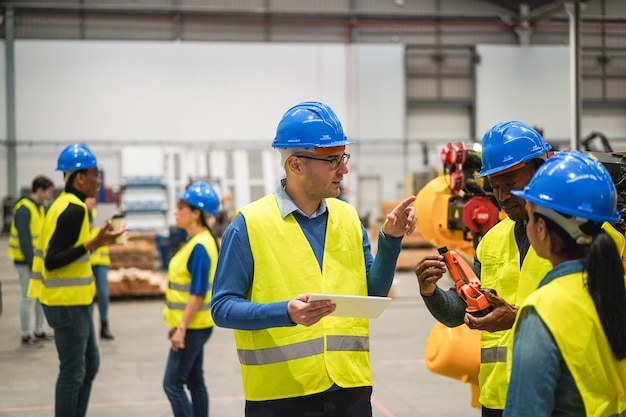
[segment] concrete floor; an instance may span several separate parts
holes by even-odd
[[[373,413],[374,417],[437,417],[480,416],[479,410],[470,406],[470,386],[457,380],[431,373],[425,365],[423,359],[425,342],[434,322],[419,296],[413,271],[397,272],[394,284],[394,300],[380,317],[371,321],[371,358],[374,378]],[[134,300],[112,300],[109,313],[112,331],[116,337],[114,341],[99,341],[101,365],[93,387],[88,417],[104,417],[120,415],[134,417],[163,417],[173,415],[161,386],[169,344],[166,338],[166,328],[162,320],[163,298]],[[0,415],[9,417],[40,417],[53,415],[54,390],[58,369],[58,360],[53,342],[47,342],[42,349],[23,347],[20,342],[19,307],[20,289],[16,271],[6,256],[7,236],[0,236],[0,277],[3,311],[0,317]],[[232,330],[217,328],[205,348],[205,377],[210,397],[210,416],[215,417],[229,417],[242,416],[244,404],[238,361],[236,357]],[[94,319],[98,321],[98,314],[94,310]]]

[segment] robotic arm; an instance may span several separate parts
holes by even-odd
[[[443,166],[443,174],[428,182],[418,193],[414,204],[417,216],[417,227],[425,238],[435,246],[447,246],[461,253],[468,258],[472,257],[476,247],[484,234],[499,221],[499,208],[490,188],[482,179],[473,179],[481,167],[481,159],[477,152],[467,149],[463,142],[447,144],[441,152],[441,159]]]
[[[449,250],[445,246],[438,248],[439,254],[443,256],[448,270],[455,283],[455,287],[458,295],[464,300],[467,305],[466,312],[477,317],[482,317],[492,311],[493,307],[486,298],[478,278],[468,263],[463,260],[455,251]]]

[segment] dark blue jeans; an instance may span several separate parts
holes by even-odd
[[[92,383],[98,370],[100,361],[98,348],[96,342],[92,316],[92,305],[86,306],[42,306],[49,325],[54,329],[55,337],[55,343],[60,363],[55,396],[55,417],[82,417],[86,414]]]
[[[320,393],[301,397],[264,401],[245,401],[245,417],[281,417],[285,416],[294,417],[372,417],[372,411],[371,400],[372,386],[365,387],[333,389]]]
[[[170,349],[163,384],[164,390],[170,402],[175,417],[207,417],[209,413],[209,397],[204,380],[203,369],[203,348],[212,333],[213,327],[205,329],[187,329],[185,337],[185,348],[178,351]],[[185,389],[186,385],[191,397],[191,404],[188,398]]]
[[[108,321],[109,292],[108,279],[108,274],[109,266],[101,265],[93,265],[92,268],[96,283],[97,295],[98,299],[97,300],[99,312],[99,316],[101,321]]]

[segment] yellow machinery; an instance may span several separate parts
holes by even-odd
[[[417,193],[415,204],[417,219],[417,228],[427,241],[437,247],[445,246],[456,251],[469,261],[473,258],[476,246],[483,234],[499,221],[498,206],[487,183],[480,179],[473,179],[481,167],[480,155],[476,151],[468,150],[461,141],[456,144],[449,144],[442,150],[441,157],[444,169],[443,174],[430,181]]]
[[[444,246],[452,248],[461,253],[467,258],[472,258],[474,253],[473,241],[464,239],[462,230],[452,230],[447,227],[449,200],[454,196],[450,191],[446,176],[439,176],[426,184],[417,195],[414,205],[416,209],[417,223],[417,228],[427,241],[436,247]]]
[[[442,324],[437,322],[430,331],[425,348],[425,362],[429,370],[435,373],[469,383],[471,388],[471,406],[480,408],[478,377],[480,362],[480,331],[472,330],[463,325],[453,328],[449,328]]]

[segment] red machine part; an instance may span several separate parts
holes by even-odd
[[[448,270],[455,283],[455,287],[458,295],[464,300],[467,305],[466,311],[471,314],[478,317],[483,316],[491,311],[492,307],[481,289],[480,281],[468,263],[463,260],[463,258],[454,251],[448,250],[446,246],[438,248],[439,254],[443,256]]]
[[[454,148],[453,144],[449,143],[442,149],[442,150],[440,154],[440,158],[444,168],[446,168],[452,165],[455,158],[454,152]]]
[[[463,169],[463,164],[465,163],[467,156],[467,150],[463,142],[458,142],[455,144],[449,143],[441,150],[441,160],[444,166],[444,170],[450,174],[449,186],[452,192],[458,195],[465,185],[465,175]]]
[[[483,234],[498,222],[498,209],[490,198],[482,196],[473,196],[465,204],[463,210],[463,222],[471,232]]]

